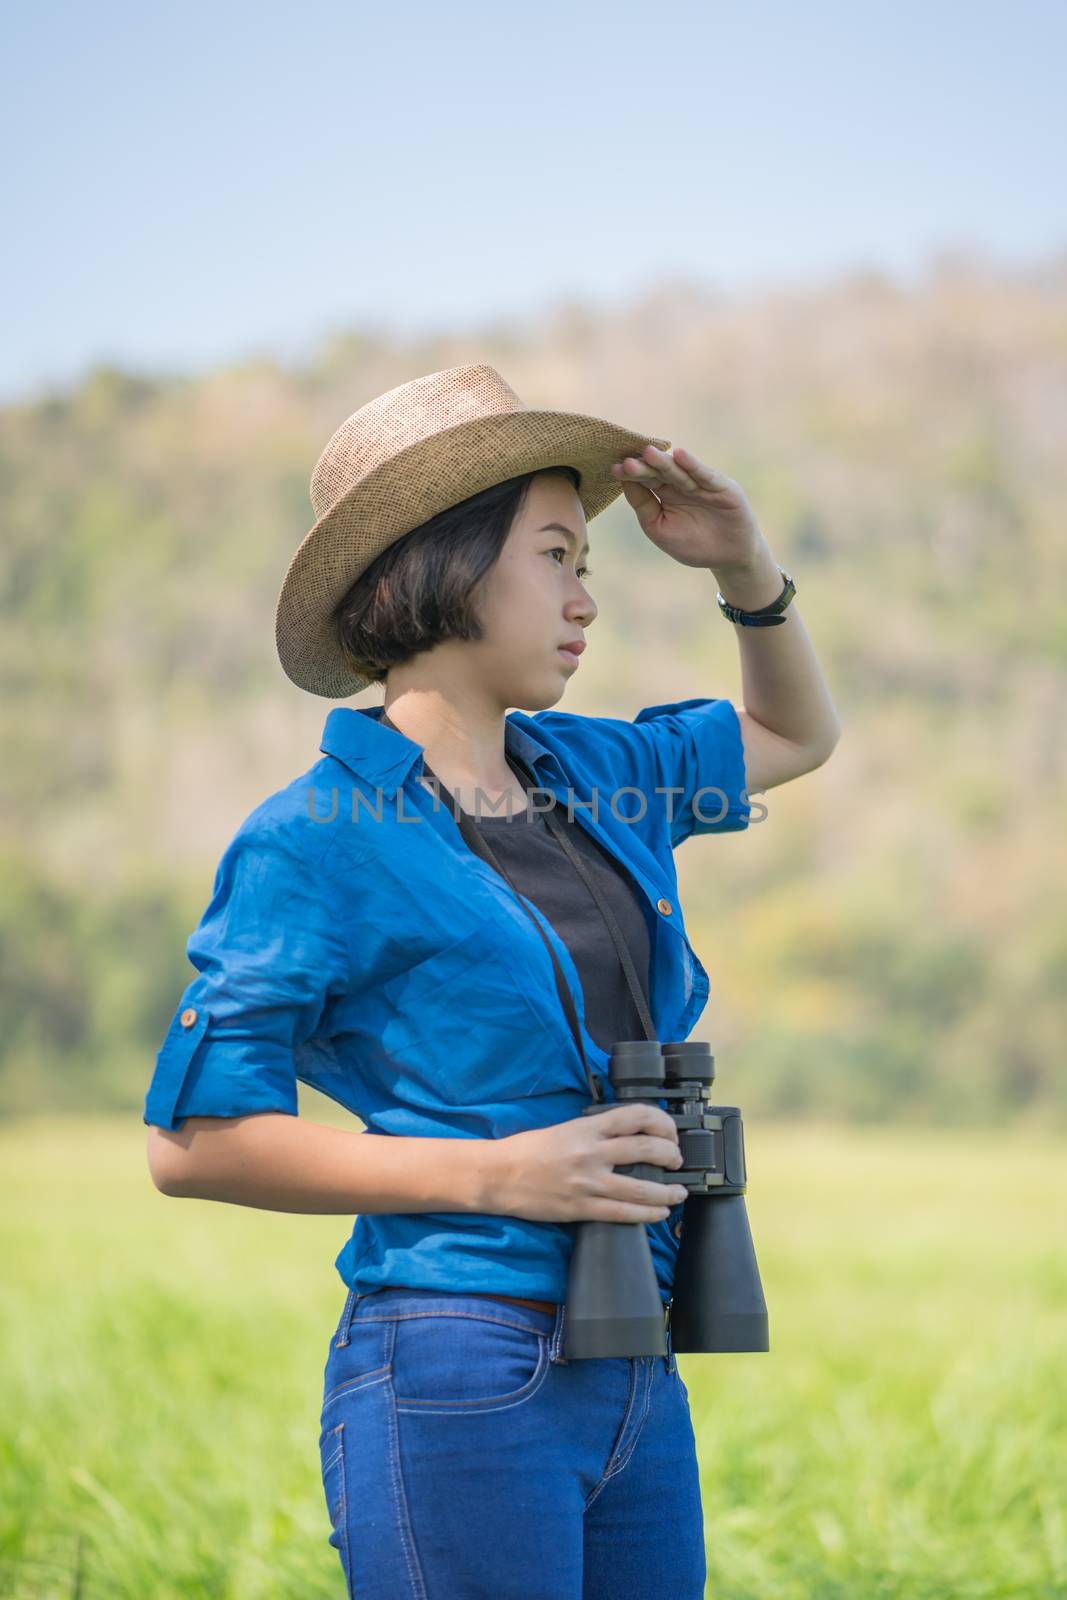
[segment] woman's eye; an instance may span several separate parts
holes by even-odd
[[[582,578],[583,583],[592,574],[592,569],[587,567],[577,569]],[[565,547],[555,547],[547,553],[553,555],[558,554],[565,556],[567,552]]]

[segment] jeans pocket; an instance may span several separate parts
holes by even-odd
[[[392,1380],[396,1406],[401,1410],[455,1414],[511,1408],[533,1398],[549,1374],[549,1335],[512,1320],[502,1311],[500,1315],[463,1312],[435,1312],[403,1314],[395,1319],[396,1335],[392,1355]]]
[[[335,1401],[357,1390],[367,1383],[384,1380],[390,1373],[394,1323],[383,1320],[353,1320],[349,1323],[342,1317],[341,1332],[332,1340],[324,1374],[323,1414],[322,1421],[324,1432],[329,1429]]]
[[[320,1442],[320,1455],[322,1478],[327,1511],[331,1527],[328,1543],[338,1552],[346,1582],[347,1591],[351,1594],[351,1583],[347,1521],[347,1497],[345,1469],[344,1422],[333,1428],[323,1430]]]

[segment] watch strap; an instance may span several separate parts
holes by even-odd
[[[761,627],[778,625],[786,621],[784,612],[796,593],[796,586],[790,574],[779,565],[778,570],[785,581],[782,591],[774,601],[752,612],[732,605],[725,600],[721,592],[717,592],[717,602],[724,617],[731,622],[740,625]]]

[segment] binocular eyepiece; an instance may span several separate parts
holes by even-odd
[[[677,1130],[684,1166],[671,1172],[646,1162],[617,1167],[625,1175],[687,1188],[669,1313],[661,1297],[645,1223],[577,1222],[566,1297],[563,1355],[568,1359],[666,1354],[667,1314],[676,1353],[766,1352],[769,1348],[767,1313],[745,1206],[746,1174],[740,1108],[707,1104],[716,1069],[708,1042],[639,1040],[614,1044],[608,1069],[616,1100],[587,1107],[583,1115],[596,1115],[630,1099],[654,1104],[665,1099]]]

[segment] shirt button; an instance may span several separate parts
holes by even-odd
[[[188,1029],[196,1022],[198,1013],[195,1008],[187,1008],[181,1013],[180,1020],[182,1027]]]
[[[680,1220],[675,1226],[673,1230],[674,1233],[677,1238],[682,1239],[683,1224]]]
[[[663,915],[670,915],[673,909],[670,901],[662,897],[657,900],[657,908]]]

